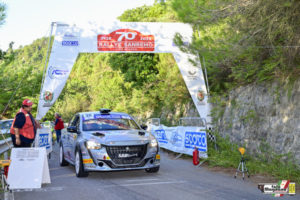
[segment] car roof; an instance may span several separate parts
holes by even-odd
[[[89,114],[101,114],[100,111],[92,111],[88,112],[84,112],[76,113],[80,115]],[[124,115],[128,115],[129,117],[129,114],[121,112],[109,112],[109,114],[113,114]]]

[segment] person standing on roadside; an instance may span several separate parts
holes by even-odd
[[[35,138],[37,130],[37,128],[41,128],[39,122],[34,119],[31,113],[33,103],[29,99],[25,99],[22,104],[22,106],[18,113],[16,115],[10,129],[11,136],[14,148],[15,147],[31,147],[32,144]]]
[[[55,118],[56,118],[55,122],[54,126],[55,124],[54,130],[55,128],[56,134],[57,143],[59,144],[59,143],[61,136],[61,130],[64,129],[64,124],[63,120],[62,120],[60,115],[57,113],[55,113]]]

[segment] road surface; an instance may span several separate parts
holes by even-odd
[[[98,172],[92,173],[86,178],[77,178],[75,174],[73,166],[60,167],[58,161],[58,147],[55,146],[49,163],[51,179],[51,184],[47,185],[43,185],[42,189],[31,191],[23,191],[14,193],[15,200],[86,200],[98,199],[109,200],[156,200],[160,199],[175,200],[246,200],[275,199],[270,195],[264,194],[258,189],[256,185],[248,180],[243,181],[241,177],[234,179],[232,175],[212,172],[202,167],[196,167],[192,165],[192,160],[186,159],[174,159],[166,152],[162,152],[161,159],[161,168],[159,172],[153,174],[147,173],[143,170],[135,171],[109,172],[100,173]],[[286,196],[279,199],[296,199],[300,196]]]

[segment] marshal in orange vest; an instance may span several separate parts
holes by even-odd
[[[30,139],[34,139],[35,136],[34,131],[34,126],[32,121],[28,112],[22,108],[21,108],[19,112],[20,114],[20,112],[24,113],[26,120],[24,125],[19,131],[20,135],[24,136],[26,138]],[[10,129],[10,133],[13,134],[15,134],[14,126],[13,128],[16,118],[17,117],[15,117],[11,127]]]

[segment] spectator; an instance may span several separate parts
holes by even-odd
[[[60,115],[57,113],[55,113],[55,118],[56,118],[55,122],[55,126],[54,128],[56,132],[56,136],[57,142],[58,144],[61,138],[61,130],[64,129],[64,124],[63,120],[62,120]]]

